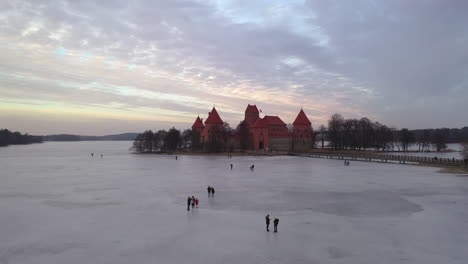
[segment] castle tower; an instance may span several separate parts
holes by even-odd
[[[293,123],[293,151],[306,151],[313,147],[313,135],[312,124],[302,109],[301,109]]]
[[[200,135],[205,126],[204,125],[202,119],[201,120],[199,116],[198,116],[195,121],[193,125],[192,126],[192,130],[194,130],[198,132]]]
[[[252,126],[259,117],[259,112],[256,106],[257,105],[251,105],[249,104],[246,109],[245,112],[245,118],[244,120],[250,125],[248,126]]]
[[[254,150],[269,149],[269,134],[268,127],[264,119],[260,118],[257,118],[257,119],[253,125],[252,124],[251,129],[253,136],[253,144]]]
[[[213,107],[212,111],[208,113],[208,117],[205,121],[204,127],[201,134],[201,140],[202,144],[209,144],[204,146],[206,147],[210,148],[214,146],[214,147],[218,148],[221,143],[223,134],[224,124],[223,120],[220,117],[215,107]]]

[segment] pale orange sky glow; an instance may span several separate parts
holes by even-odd
[[[59,2],[11,1],[0,5],[0,127],[32,134],[49,134],[66,133],[92,135],[114,134],[173,127],[184,129],[190,126],[198,114],[204,119],[214,104],[223,119],[235,127],[242,118],[247,104],[256,104],[264,114],[278,115],[287,123],[291,123],[302,106],[315,127],[325,123],[332,114],[339,113],[346,117],[367,117],[390,126],[415,128],[436,127],[462,127],[467,121],[462,114],[467,98],[466,62],[454,59],[466,53],[467,27],[456,27],[468,23],[456,6],[443,9],[454,19],[449,26],[436,16],[431,26],[427,26],[427,17],[434,17],[433,11],[440,8],[436,2],[422,6],[401,2],[390,3],[383,1],[369,7],[366,2],[329,4],[341,6],[334,9],[316,1],[273,1],[256,3],[225,1],[195,1],[191,2],[153,1],[118,2],[68,1]],[[444,35],[432,42],[431,49],[423,48],[428,38],[438,32]],[[352,10],[361,12],[363,19],[357,22]],[[376,10],[384,10],[388,14],[380,16]],[[365,25],[373,25],[380,30],[374,30]],[[401,34],[391,39],[395,31]]]

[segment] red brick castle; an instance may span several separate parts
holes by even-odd
[[[262,118],[256,105],[248,105],[246,109],[244,119],[235,131],[226,131],[224,127],[224,123],[214,106],[204,123],[198,116],[192,126],[192,130],[199,136],[200,149],[208,150],[208,146],[215,143],[222,144],[225,150],[229,149],[232,150],[242,149],[242,145],[246,145],[247,149],[253,150],[278,151],[306,151],[313,147],[313,133],[312,124],[302,109],[300,111],[292,124],[292,131],[289,130],[286,124],[277,116],[272,116],[266,115]],[[242,144],[243,141],[247,143]]]

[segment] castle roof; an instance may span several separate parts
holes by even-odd
[[[249,103],[245,111],[246,112],[257,112],[257,113],[259,112],[257,107],[255,106],[257,105],[251,105]]]
[[[267,126],[266,122],[261,118],[257,118],[257,119],[253,125],[252,124],[252,128],[266,128]]]
[[[192,124],[192,129],[199,128],[204,128],[203,122],[202,121],[199,116],[198,116],[195,121],[193,125]]]
[[[212,110],[209,114],[208,117],[205,122],[205,124],[222,124],[224,123],[222,119],[220,117],[215,108],[214,106]]]
[[[293,121],[293,125],[311,125],[311,123],[309,119],[307,117],[303,110],[301,109],[296,118],[294,122]]]
[[[265,122],[269,125],[279,125],[283,126],[287,124],[285,123],[277,116],[271,116],[265,115],[267,116],[263,116],[265,117],[263,118]]]

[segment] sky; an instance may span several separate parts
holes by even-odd
[[[339,113],[346,118],[366,117],[396,128],[412,128],[461,127],[468,125],[468,2],[461,0],[440,1],[436,0],[371,0],[335,1],[309,0],[216,0],[180,1],[176,0],[54,1],[36,0],[32,1],[0,0],[0,127],[32,134],[49,134],[68,133],[90,135],[101,135],[176,127],[182,129],[189,128],[198,115],[204,119],[214,105],[222,118],[235,127],[243,117],[247,104],[256,104],[262,111],[261,115],[278,115],[287,123],[291,123],[302,107],[315,127],[326,123],[332,114]]]

